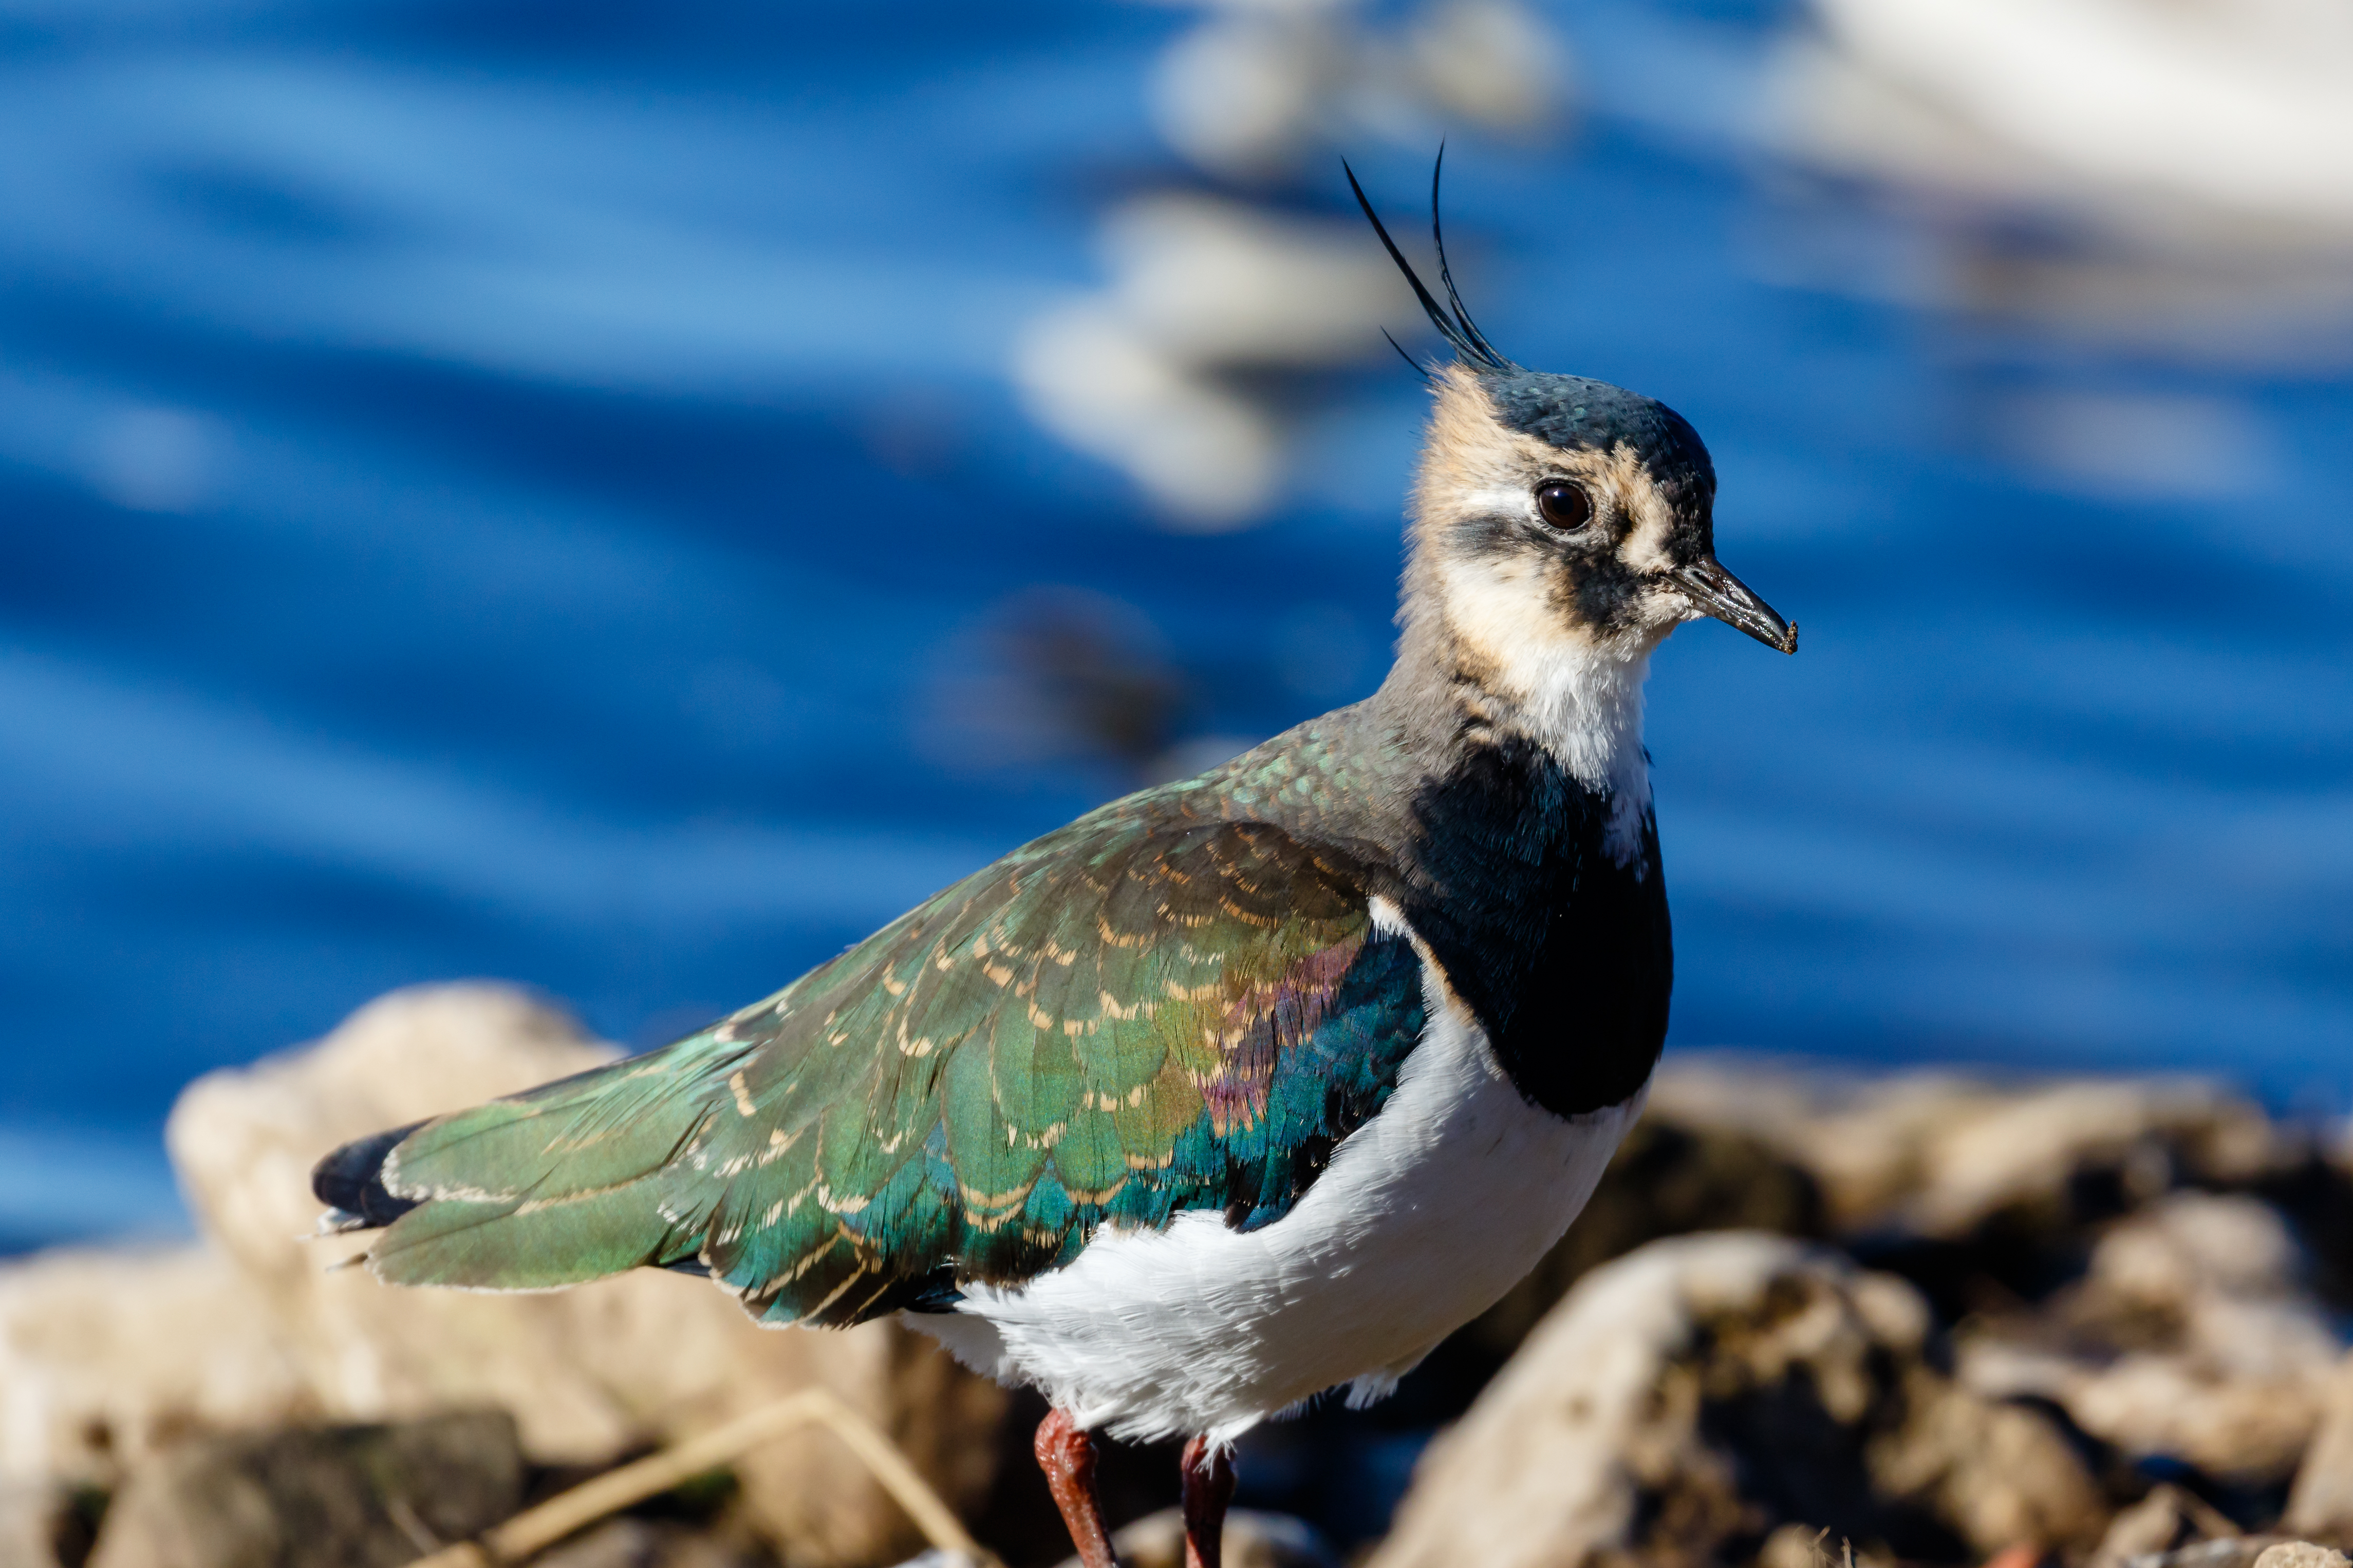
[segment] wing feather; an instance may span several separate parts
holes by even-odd
[[[1271,826],[1145,811],[1133,802],[1094,815],[977,873],[776,994],[662,1050],[423,1125],[385,1157],[384,1184],[410,1206],[378,1240],[370,1258],[386,1279],[512,1289],[564,1284],[641,1265],[700,1264],[768,1320],[839,1323],[947,1294],[950,1281],[1016,1282],[1070,1259],[1102,1225],[1161,1226],[1180,1210],[1215,1207],[1242,1228],[1272,1223],[1314,1183],[1335,1144],[1380,1109],[1423,1025],[1419,964],[1408,944],[1372,930],[1366,865],[1343,846],[1310,843]]]

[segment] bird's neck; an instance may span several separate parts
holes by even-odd
[[[1500,1068],[1529,1102],[1567,1118],[1622,1103],[1646,1082],[1663,1041],[1672,970],[1671,932],[1641,740],[1641,690],[1646,659],[1548,656],[1509,665],[1410,620],[1396,670],[1361,714],[1362,733],[1395,770],[1398,818],[1374,837],[1392,848],[1396,900],[1405,923],[1426,943],[1481,1027]]]
[[[1440,614],[1409,615],[1396,667],[1376,700],[1396,733],[1431,772],[1444,773],[1466,750],[1515,742],[1533,745],[1549,756],[1569,778],[1606,804],[1609,825],[1605,848],[1622,866],[1639,855],[1651,799],[1643,732],[1643,687],[1653,641],[1617,647],[1563,637],[1508,641],[1469,637]]]
[[[1442,969],[1450,992],[1470,1009],[1503,1071],[1530,1103],[1566,1118],[1623,1103],[1647,1081],[1663,1043],[1672,972],[1672,936],[1641,741],[1641,694],[1648,647],[1629,658],[1547,656],[1509,662],[1451,634],[1442,621],[1409,616],[1396,668],[1371,699],[1316,719],[1187,787],[1224,813],[1355,846],[1378,867],[1374,883]]]

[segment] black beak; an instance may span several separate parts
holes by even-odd
[[[1798,644],[1798,626],[1787,621],[1712,557],[1695,564],[1676,568],[1674,576],[1678,585],[1700,610],[1787,654],[1795,654]]]

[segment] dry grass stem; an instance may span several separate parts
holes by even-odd
[[[860,1459],[934,1546],[987,1568],[1003,1568],[997,1558],[979,1545],[888,1436],[828,1391],[812,1388],[583,1483],[499,1525],[476,1541],[459,1543],[419,1559],[411,1568],[489,1568],[521,1562],[592,1522],[723,1466],[759,1445],[812,1422],[828,1427]]]

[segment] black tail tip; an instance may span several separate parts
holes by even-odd
[[[349,1142],[323,1157],[312,1170],[311,1185],[315,1197],[332,1208],[354,1217],[360,1223],[351,1228],[386,1226],[418,1205],[418,1200],[396,1196],[381,1184],[382,1164],[395,1147],[425,1123],[420,1121]]]

